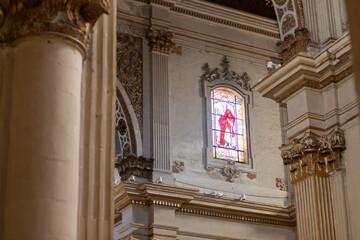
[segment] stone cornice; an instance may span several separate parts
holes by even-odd
[[[108,0],[14,0],[11,4],[11,10],[9,10],[7,15],[9,27],[9,32],[2,33],[2,40],[0,37],[0,42],[12,42],[29,35],[46,33],[60,37],[64,37],[80,44],[82,48],[87,48],[90,41],[91,29],[102,14],[109,14],[110,5]]]
[[[278,102],[282,102],[287,98],[303,88],[306,87],[320,90],[332,83],[337,83],[352,73],[352,63],[350,37],[349,35],[345,35],[331,46],[316,56],[312,57],[304,54],[299,54],[288,62],[273,72],[254,86],[252,87],[259,91],[264,96],[272,99]]]
[[[279,31],[275,20],[270,19],[259,16],[245,12],[225,7],[215,4],[200,0],[185,0],[180,3],[173,0],[136,0],[136,1],[148,4],[153,4],[158,5],[169,8],[172,12],[197,18],[240,29],[268,36],[274,38],[280,38]]]
[[[148,183],[138,184],[125,182],[116,187],[115,192],[115,208],[119,211],[132,205],[140,205],[145,206],[156,205],[164,207],[169,207],[180,213],[189,214],[202,215],[212,217],[264,224],[277,225],[287,227],[293,227],[296,225],[294,205],[287,207],[247,201],[241,201],[237,199],[207,195],[201,193],[197,190],[181,187],[160,184]]]

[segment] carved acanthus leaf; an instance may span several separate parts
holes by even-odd
[[[6,37],[6,41],[12,41],[31,34],[38,33],[57,33],[72,38],[81,43],[86,47],[88,46],[90,39],[91,29],[95,23],[102,14],[108,14],[110,9],[109,0],[11,0],[10,26],[10,31]]]
[[[311,134],[311,132],[307,132],[301,140],[297,139],[292,140],[292,146],[290,149],[282,151],[281,155],[285,165],[289,165],[292,181],[296,181],[314,173],[328,174],[342,167],[341,153],[345,148],[345,141],[343,131],[339,129],[336,129],[327,136],[322,136],[318,138]]]
[[[181,47],[177,46],[176,45],[173,40],[174,34],[171,32],[166,31],[161,29],[157,29],[151,28],[150,29],[148,33],[149,43],[152,52],[153,51],[168,54],[169,54],[171,50],[172,52],[176,54],[181,55],[182,51]]]

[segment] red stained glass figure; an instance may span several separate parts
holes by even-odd
[[[234,138],[234,126],[235,118],[233,114],[230,110],[231,109],[226,108],[225,114],[219,118],[218,122],[219,122],[221,132],[220,137],[220,146],[225,146],[225,131],[228,129],[230,132],[232,137]]]

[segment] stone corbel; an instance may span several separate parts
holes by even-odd
[[[164,30],[151,28],[150,29],[148,33],[149,43],[152,52],[153,51],[168,54],[172,52],[178,55],[181,55],[182,51],[181,47],[177,46],[176,45],[173,40],[174,34],[170,32]]]
[[[7,35],[5,41],[11,42],[23,37],[33,34],[42,33],[50,33],[69,38],[81,44],[83,48],[87,48],[90,41],[91,29],[102,14],[109,14],[110,5],[108,0],[13,0],[11,3],[11,11],[9,15],[10,21],[10,31]]]

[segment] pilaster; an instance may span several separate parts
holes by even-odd
[[[345,148],[345,142],[343,132],[337,128],[327,136],[323,136],[319,139],[307,132],[301,140],[297,139],[293,139],[291,149],[282,151],[282,156],[285,165],[289,165],[291,180],[294,188],[296,205],[298,234],[299,240],[318,239],[330,240],[333,239],[348,239],[348,235],[344,189],[343,164],[341,153]]]

